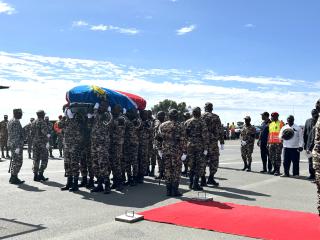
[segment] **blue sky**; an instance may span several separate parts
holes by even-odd
[[[317,93],[320,87],[320,46],[320,30],[319,1],[231,0],[99,0],[57,0],[53,1],[45,0],[0,0],[0,84],[9,83],[13,88],[5,93],[8,98],[26,82],[41,87],[42,91],[53,84],[49,81],[61,80],[62,87],[52,89],[57,95],[49,95],[60,104],[62,93],[66,91],[63,87],[80,83],[97,84],[134,92],[144,96],[151,106],[163,97],[186,101],[190,106],[202,105],[207,101],[212,101],[224,122],[238,120],[239,116],[251,114],[255,122],[259,121],[258,113],[265,110],[278,111],[285,116],[291,113],[295,113],[300,122],[304,122],[318,97]],[[49,114],[56,115],[61,109],[47,102]],[[92,60],[90,67],[81,61],[85,60]],[[30,106],[25,106],[28,110],[31,114],[32,110]],[[7,111],[9,106],[2,106]],[[14,99],[15,105],[20,103]]]

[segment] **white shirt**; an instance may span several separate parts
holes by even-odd
[[[292,124],[294,125],[290,127],[287,123],[287,125],[283,126],[279,134],[279,138],[283,140],[283,147],[288,148],[296,148],[303,147],[304,143],[303,137],[303,133],[302,128],[295,124]],[[282,139],[284,129],[292,128],[294,131],[294,135],[290,140],[286,140]]]

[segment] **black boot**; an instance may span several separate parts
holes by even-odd
[[[29,153],[28,156],[29,159],[33,158],[31,157],[31,153]]]
[[[106,177],[105,184],[104,194],[110,194],[111,193],[110,182],[109,178],[107,178]]]
[[[72,178],[70,175],[67,179],[67,182],[65,186],[61,188],[61,191],[65,191],[70,189],[72,184]]]
[[[200,186],[204,187],[202,186],[207,186],[206,181],[206,177],[204,176],[203,177],[202,175],[201,180]]]
[[[133,176],[131,179],[130,184],[130,186],[136,186],[137,185],[138,177],[137,176]]]
[[[119,178],[118,180],[117,178],[116,187],[115,189],[118,191],[122,191],[123,189],[123,187],[122,178]]]
[[[79,177],[77,176],[75,177],[73,177],[72,187],[68,190],[71,192],[75,192],[79,190],[78,183],[78,181]]]
[[[103,184],[103,178],[100,177],[97,181],[97,186],[96,186],[90,191],[93,192],[102,192],[104,190],[103,187],[102,182]]]
[[[154,176],[155,171],[155,167],[156,166],[152,165],[152,168],[150,172],[149,176],[154,177],[155,175]]]
[[[248,167],[247,163],[244,163],[244,169],[243,167],[242,171],[245,171]]]
[[[59,150],[60,156],[58,156],[62,158],[63,157],[62,152],[62,150]]]
[[[181,194],[183,193],[179,192],[178,188],[179,190],[179,184],[175,183],[172,185],[172,196],[179,197],[183,195]]]
[[[25,181],[20,180],[18,177],[18,176],[11,175],[11,177],[9,181],[11,184],[20,185],[18,184],[23,184]]]
[[[189,189],[192,189],[194,180],[194,176],[191,172],[190,174],[189,181],[190,181],[189,184]]]
[[[79,188],[82,187],[86,187],[88,182],[87,180],[87,176],[83,176],[81,182],[78,186]]]
[[[92,189],[94,186],[94,177],[90,177],[88,182],[86,186],[87,189]]]
[[[213,179],[214,181],[213,175],[210,174],[207,181],[207,184],[213,184]]]
[[[6,158],[9,159],[10,159],[10,156],[8,150],[6,153]]]
[[[202,191],[203,189],[199,184],[199,177],[195,177],[194,180],[193,184],[192,189],[196,191]]]
[[[156,177],[154,178],[158,180],[160,179],[163,179],[164,175],[163,171],[160,171],[159,175]]]
[[[138,175],[138,183],[143,184],[144,182],[144,175],[140,174],[142,175]]]
[[[251,163],[249,163],[247,168],[247,172],[251,172]]]
[[[50,156],[49,154],[50,158],[54,158],[54,156],[52,154],[52,149],[49,150]]]
[[[116,189],[118,185],[118,181],[119,182],[117,178],[113,177],[113,184],[111,185],[111,189]]]
[[[167,183],[166,186],[166,192],[167,190],[166,195],[167,196],[172,196],[172,187],[171,183]]]
[[[40,182],[39,175],[36,173],[34,173],[34,177],[33,180],[37,182]]]
[[[43,174],[43,173],[40,172],[38,176],[38,179],[41,181],[47,181],[48,179],[49,178],[45,178]]]

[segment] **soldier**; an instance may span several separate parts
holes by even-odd
[[[241,154],[244,164],[244,168],[242,169],[243,171],[247,169],[248,173],[249,172],[251,171],[252,155],[254,147],[255,137],[256,131],[255,127],[251,125],[251,120],[250,116],[247,116],[243,119],[245,120],[245,124],[242,130],[240,135],[241,143]]]
[[[0,145],[2,153],[2,158],[6,158],[10,158],[9,154],[8,143],[7,145],[8,137],[8,132],[7,128],[8,120],[8,116],[6,115],[4,115],[4,120],[0,122]],[[5,157],[4,153],[4,149],[6,149],[6,157]]]
[[[76,107],[70,105],[70,107],[66,109],[66,118],[59,122],[59,128],[63,129],[64,133],[63,143],[64,147],[64,160],[65,174],[67,177],[67,184],[60,189],[63,191],[68,190],[72,192],[78,191],[78,183],[80,168],[80,157],[82,145],[82,140],[83,142],[81,131],[81,125],[83,120],[83,116],[79,113],[77,111]]]
[[[184,162],[183,160],[184,170],[182,173],[182,175],[186,176],[187,178],[188,174],[188,164],[189,166],[188,160],[188,156]],[[183,119],[182,126],[184,127],[185,122],[189,119],[191,118],[191,114],[189,112],[185,112],[183,115]]]
[[[158,133],[159,133],[159,129],[161,124],[164,123],[165,119],[165,112],[161,111],[160,110],[157,114],[157,119],[155,120],[154,127],[154,142],[153,146],[154,150],[159,150],[158,147],[159,146],[161,145],[162,139]],[[164,163],[163,159],[158,153],[158,151],[156,151],[156,157],[158,164],[159,172],[159,176],[158,176],[154,179],[162,179],[164,176]]]
[[[42,109],[36,112],[38,119],[33,122],[32,125],[31,130],[31,134],[33,141],[32,146],[33,144],[33,158],[34,156],[33,165],[34,181],[46,181],[49,179],[44,177],[43,173],[47,167],[48,161],[48,154],[50,133],[49,132],[47,123],[44,121],[45,113]]]
[[[185,135],[184,128],[177,122],[178,116],[178,112],[175,108],[169,111],[169,120],[161,124],[159,128],[159,134],[162,139],[161,143],[161,147],[159,149],[159,154],[163,159],[165,167],[165,176],[166,182],[167,196],[179,196],[183,195],[178,190],[180,178],[182,163],[186,158],[185,149]]]
[[[24,130],[24,135],[26,142],[27,140],[28,146],[28,155],[29,159],[33,158],[31,157],[32,147],[32,134],[31,130],[32,128],[32,124],[35,119],[34,118],[30,118],[30,123],[29,123],[23,128]]]
[[[49,154],[50,158],[54,158],[53,154],[52,156],[52,151],[54,146],[53,145],[53,124],[49,121],[49,117],[47,115],[45,118],[45,121],[47,125],[48,129],[48,133],[50,134],[49,141]]]
[[[204,190],[199,184],[199,178],[205,174],[206,162],[205,157],[208,153],[209,138],[208,131],[206,125],[201,118],[201,110],[199,107],[195,107],[192,112],[193,116],[191,119],[187,120],[185,124],[187,144],[187,152],[190,169],[190,183],[189,188],[195,190]]]
[[[313,167],[315,171],[315,181],[317,188],[318,200],[318,204],[317,209],[318,207],[319,217],[320,215],[320,119],[319,117],[315,126],[315,134],[314,147],[312,152],[313,158]],[[316,108],[319,113],[320,111],[320,98],[316,103]]]
[[[148,166],[148,170],[149,176],[154,177],[156,162],[156,156],[157,154],[154,148],[154,138],[153,136],[149,138],[149,158],[150,162],[149,165],[151,165],[151,171]],[[152,111],[150,110],[147,111],[148,116],[148,120],[150,125],[152,129],[152,133],[153,135],[154,131],[155,120],[152,115]]]
[[[111,189],[115,189],[120,192],[123,188],[123,182],[122,169],[124,168],[123,164],[123,149],[125,130],[125,118],[121,115],[122,111],[122,107],[118,104],[117,103],[112,110],[113,119],[112,124],[110,128],[110,157],[111,167],[113,175],[113,184],[111,188]]]
[[[214,176],[216,173],[218,169],[219,163],[219,154],[220,156],[219,150],[218,141],[220,141],[221,150],[225,149],[224,148],[224,132],[219,116],[216,114],[212,113],[213,109],[213,107],[212,103],[208,102],[205,105],[205,112],[202,116],[202,119],[206,124],[208,130],[209,138],[209,144],[208,153],[206,157],[207,161],[207,163],[209,166],[210,175],[209,176],[208,181],[206,184],[206,178],[204,174],[201,178],[201,186],[205,186],[208,184],[211,184],[215,186],[217,186],[220,184],[215,181]]]
[[[58,120],[59,118],[59,120],[55,122],[54,126],[54,130],[57,136],[57,144],[59,151],[60,155],[59,156],[61,159],[63,156],[63,131],[60,127],[59,129],[59,123],[62,119],[62,115],[59,115]]]
[[[101,101],[100,105],[96,109],[96,115],[93,124],[91,135],[91,155],[93,166],[94,173],[98,181],[98,185],[93,188],[90,192],[100,192],[104,191],[105,194],[109,194],[111,192],[110,183],[110,161],[109,157],[110,139],[110,129],[112,121],[112,116],[108,111],[108,103],[105,101]],[[103,188],[103,183],[105,184],[105,188]]]
[[[125,184],[129,184],[130,186],[134,186],[137,184],[138,176],[138,159],[139,137],[139,129],[141,125],[141,121],[137,118],[137,114],[135,110],[129,110],[126,114],[127,119],[125,129],[124,148],[124,152],[125,170],[127,174],[127,176],[128,182]]]
[[[20,109],[14,109],[13,112],[13,119],[10,120],[8,124],[8,144],[11,150],[11,154],[12,158],[10,166],[11,176],[9,182],[12,184],[21,184],[25,182],[23,181],[22,181],[18,178],[18,174],[20,171],[23,161],[23,148],[24,142],[23,129],[21,125],[20,120],[22,117],[22,110]]]
[[[152,126],[151,128],[150,123],[148,120],[147,111],[143,109],[140,113],[140,118],[141,116],[142,123],[139,130],[139,141],[138,162],[138,167],[139,165],[138,174],[138,183],[143,183],[144,181],[144,176],[148,176],[149,155],[149,149],[150,139],[152,136]]]

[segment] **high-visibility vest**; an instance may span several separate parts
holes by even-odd
[[[269,130],[268,143],[270,144],[274,144],[281,143],[281,139],[279,138],[279,134],[281,129],[284,125],[285,124],[281,121],[278,121],[274,122],[274,121],[269,124]]]

